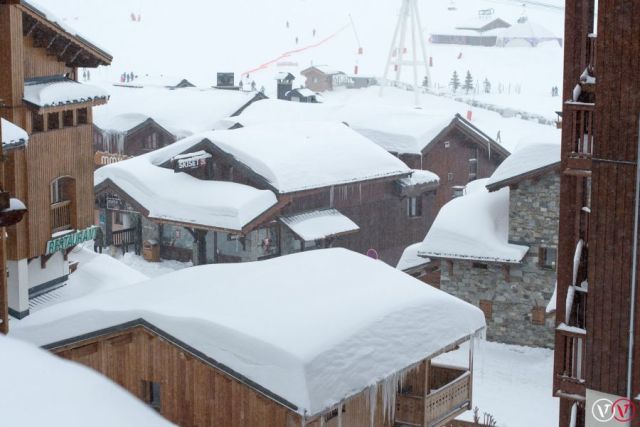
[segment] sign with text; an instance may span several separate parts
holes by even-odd
[[[97,226],[92,226],[85,229],[70,233],[50,240],[47,244],[45,254],[48,255],[67,249],[76,245],[94,239],[96,235]]]

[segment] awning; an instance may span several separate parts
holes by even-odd
[[[359,230],[359,226],[335,209],[326,209],[322,210],[312,211],[290,216],[282,216],[278,219],[285,225],[297,236],[304,241],[312,241],[355,232]]]

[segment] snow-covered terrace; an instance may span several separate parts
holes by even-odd
[[[164,168],[159,166],[193,146],[201,142],[204,138],[196,136],[184,139],[162,149],[134,158],[98,169],[95,173],[95,185],[112,185],[124,193],[146,211],[149,218],[188,225],[192,224],[212,229],[235,231],[242,231],[244,227],[278,203],[275,194],[267,190],[260,190],[244,185],[230,182],[199,180],[185,173],[175,173],[173,169]]]
[[[412,171],[404,163],[361,135],[340,122],[300,122],[291,117],[291,122],[278,122],[258,124],[235,130],[217,131],[205,134],[218,148],[227,153],[265,179],[280,195],[319,188],[393,177],[402,178],[408,176]]]
[[[487,262],[520,263],[529,248],[526,246],[516,245],[508,243],[509,219],[509,187],[489,193],[485,186],[488,179],[475,180],[468,185],[463,196],[454,199],[442,207],[424,240],[418,252],[419,256],[452,259],[467,259]]]
[[[28,135],[26,131],[9,121],[2,118],[0,118],[0,122],[2,138],[1,144],[6,148],[14,146],[18,146],[26,144],[28,141]]]
[[[149,407],[117,385],[96,372],[84,366],[66,361],[28,343],[0,335],[0,397],[0,411],[3,425],[10,426],[24,425],[82,427],[90,421],[91,426],[100,427],[168,426],[172,425]]]
[[[107,104],[94,109],[94,124],[102,130],[112,130],[116,132],[126,132],[141,123],[132,120],[127,124],[129,118],[134,116],[151,118],[170,132],[179,137],[184,137],[218,128],[221,120],[234,114],[256,97],[256,93],[226,90],[193,88],[191,87],[174,90],[156,86],[135,87],[105,86],[111,96]]]
[[[208,265],[186,269],[138,284],[56,305],[33,314],[12,328],[12,335],[39,345],[47,345],[141,319],[219,363],[226,366],[295,406],[291,408],[302,414],[313,415],[429,357],[436,355],[449,346],[476,334],[485,327],[484,315],[476,307],[422,283],[399,271],[371,258],[342,249],[326,249],[301,253],[253,263]]]

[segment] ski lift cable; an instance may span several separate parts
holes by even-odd
[[[349,17],[352,29],[354,33],[355,38],[357,42],[359,50],[362,47],[358,33],[356,28],[355,23],[350,13],[349,16]]]

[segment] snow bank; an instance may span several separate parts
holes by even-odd
[[[162,149],[134,158],[100,168],[94,174],[96,186],[109,179],[149,212],[148,217],[154,219],[167,220],[221,229],[239,231],[250,222],[277,203],[276,196],[270,191],[257,189],[244,185],[230,182],[199,180],[185,173],[176,173],[172,170],[158,166],[203,140],[203,137],[192,137],[180,141]]]
[[[298,236],[305,241],[312,241],[350,232],[354,232],[359,230],[359,226],[347,217],[335,209],[321,210],[303,213],[291,216],[280,217],[280,220]]]
[[[364,137],[343,124],[334,122],[280,122],[255,125],[235,130],[213,132],[210,139],[216,146],[225,151],[263,177],[281,194],[318,188],[389,177],[408,175],[412,171],[404,163]]]
[[[519,176],[525,174],[560,163],[560,154],[561,144],[555,143],[543,143],[527,145],[517,150],[501,163],[487,182],[487,186],[491,188],[499,188],[503,182]]]
[[[0,122],[2,137],[2,142],[3,146],[8,145],[15,145],[22,144],[28,142],[28,135],[26,131],[9,121],[2,118],[0,118]]]
[[[25,84],[24,91],[24,100],[39,107],[51,107],[75,103],[82,103],[100,99],[107,99],[109,96],[107,92],[101,88],[95,86],[83,84],[70,80],[60,80],[51,82],[32,84]]]
[[[254,98],[257,93],[215,89],[183,88],[174,90],[162,87],[148,86],[139,88],[116,86],[108,86],[111,96],[109,102],[105,105],[94,108],[94,123],[101,129],[105,130],[113,128],[119,129],[123,126],[113,126],[123,117],[130,117],[134,114],[140,117],[145,116],[154,120],[170,132],[179,137],[184,137],[217,128],[219,121],[234,114]]]
[[[418,255],[418,252],[423,242],[418,242],[407,247],[404,251],[396,267],[398,270],[405,271],[425,264],[431,261],[429,258],[425,258]]]
[[[87,367],[66,361],[26,343],[0,335],[0,410],[3,425],[12,426],[20,425],[82,427],[88,423],[96,427],[131,426],[167,426],[171,424],[124,389]]]
[[[476,190],[452,200],[442,207],[419,250],[419,255],[442,258],[466,259],[495,262],[519,263],[529,249],[527,246],[516,245],[508,243],[509,197],[509,187],[490,193],[484,188],[478,187]],[[476,185],[486,184],[487,180],[476,180]]]
[[[58,341],[141,318],[296,405],[299,413],[314,414],[426,358],[458,340],[476,333],[485,326],[484,316],[478,308],[429,286],[383,263],[344,249],[327,249],[301,253],[253,263],[208,265],[186,269],[126,288],[57,305],[27,317],[11,333],[17,337],[42,345]]]

